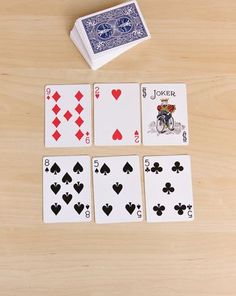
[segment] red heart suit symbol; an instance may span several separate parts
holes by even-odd
[[[113,97],[117,100],[119,99],[117,98],[119,98],[121,94],[121,90],[119,89],[113,89],[112,92]]]
[[[112,139],[115,140],[122,140],[122,138],[123,138],[121,133],[117,128],[116,130],[113,134]]]

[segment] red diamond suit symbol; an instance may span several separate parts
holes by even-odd
[[[79,114],[83,111],[83,108],[79,103],[75,109]]]
[[[84,122],[84,121],[81,117],[77,117],[79,118],[75,121],[78,126],[80,127]]]
[[[52,111],[57,115],[61,109],[60,108],[57,104],[52,108]]]
[[[60,125],[61,121],[56,117],[55,118],[52,123],[53,123],[55,127],[58,127]]]
[[[61,135],[57,130],[52,134],[54,135],[52,135],[55,140],[57,141],[61,136]]]
[[[83,94],[79,91],[78,91],[75,96],[75,98],[79,101],[83,98]]]
[[[71,111],[67,111],[64,115],[64,117],[65,117],[68,122],[72,116],[73,115],[69,112]]]
[[[52,96],[53,99],[57,102],[60,98],[61,97],[59,93],[56,91]]]
[[[77,140],[81,140],[84,135],[82,131],[80,129],[76,134],[76,137],[79,139]]]

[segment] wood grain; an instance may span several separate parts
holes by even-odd
[[[119,296],[123,295],[138,296],[148,295],[175,296],[235,296],[236,290],[236,117],[236,1],[232,0],[139,0],[140,5],[152,35],[152,39],[133,49],[97,71],[90,70],[68,37],[68,33],[77,17],[117,4],[122,1],[94,0],[79,1],[71,0],[64,1],[48,0],[9,0],[0,2],[0,148],[1,156],[0,189],[0,295],[7,296],[76,296]],[[85,153],[92,156],[121,154],[162,155],[186,153],[192,155],[193,184],[196,218],[193,223],[139,224],[110,225],[82,224],[46,225],[42,223],[42,182],[41,163],[43,155],[73,155]],[[44,149],[44,136],[43,89],[45,84],[55,83],[82,83],[86,82],[186,82],[188,89],[188,101],[191,142],[188,147],[158,147],[67,149]]]

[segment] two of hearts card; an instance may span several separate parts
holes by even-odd
[[[95,70],[99,68],[134,46],[146,40],[151,38],[151,37],[144,19],[136,1],[130,1],[119,5],[77,19],[72,30],[71,30],[70,35],[71,39],[91,68]]]
[[[128,83],[113,83],[107,84],[101,83],[93,84],[93,92],[90,84],[66,85],[47,85],[45,88],[45,147],[89,147],[93,143],[97,146],[114,146],[129,145],[136,146],[141,144],[146,145],[187,145],[189,141],[187,104],[186,85],[181,83],[173,84],[148,84]]]
[[[141,166],[139,157],[135,155],[125,156],[93,157],[92,162],[89,156],[79,155],[81,156],[49,156],[43,158],[43,219],[45,223],[74,222],[91,222],[94,215],[96,223],[108,223],[139,222],[144,220],[144,204],[146,204],[146,218],[148,222],[190,221],[194,219],[190,157],[186,155],[160,156],[148,156],[144,157],[142,167]],[[141,184],[141,170],[144,175],[145,203],[143,200],[143,192]]]

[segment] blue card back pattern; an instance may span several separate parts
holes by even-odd
[[[138,40],[147,37],[148,35],[147,31],[143,23],[136,6],[133,2],[131,4],[110,10],[82,20],[82,23],[94,53],[95,54]]]

